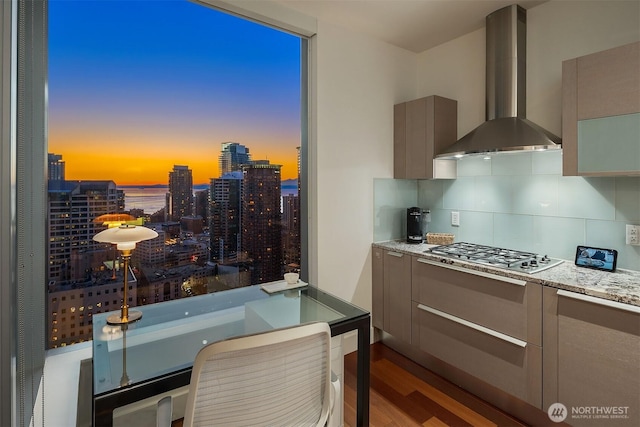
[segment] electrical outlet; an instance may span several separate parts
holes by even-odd
[[[452,211],[451,214],[451,225],[454,226],[460,226],[460,216],[459,212],[455,211]]]
[[[629,245],[640,245],[640,225],[633,225],[627,224],[626,227],[626,232],[625,236],[626,244]]]

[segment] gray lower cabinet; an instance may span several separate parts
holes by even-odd
[[[624,304],[510,278],[466,269],[420,257],[373,247],[373,325],[400,340],[486,383],[546,412],[551,405],[559,403],[566,407],[566,423],[576,426],[640,426],[640,307]]]
[[[372,308],[373,326],[383,330],[396,338],[410,344],[411,336],[411,256],[403,253],[377,248],[373,248],[373,260],[372,264],[373,270]]]
[[[538,408],[542,408],[542,290],[540,285],[500,276],[479,272],[470,272],[464,269],[414,256],[412,260],[412,344],[435,357]]]
[[[544,292],[544,402],[545,408],[554,403],[561,403],[568,409],[567,423],[576,426],[600,426],[604,425],[627,426],[640,426],[640,308],[572,292],[545,287]]]
[[[384,329],[384,250],[380,248],[374,247],[372,249],[372,310],[371,314],[372,318],[372,326],[382,330]]]

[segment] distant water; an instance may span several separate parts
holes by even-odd
[[[167,186],[159,187],[134,187],[124,186],[118,188],[125,191],[125,210],[138,209],[143,209],[146,214],[152,214],[163,208],[164,208],[166,195],[168,188]]]
[[[146,214],[152,214],[165,207],[166,194],[168,191],[168,186],[119,186],[118,189],[125,191],[125,210],[136,209],[143,209]],[[281,195],[297,194],[297,186],[296,182],[286,181],[282,183]],[[194,193],[198,191],[207,189],[209,187],[206,185],[194,185]]]

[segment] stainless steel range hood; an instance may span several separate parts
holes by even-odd
[[[443,152],[438,154],[435,158],[457,158],[465,155],[534,150],[561,149],[561,139],[526,118],[526,10],[516,4],[495,11],[486,17],[486,122],[467,134]]]

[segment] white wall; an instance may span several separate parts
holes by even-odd
[[[311,276],[319,287],[367,309],[371,309],[371,270],[370,247],[373,240],[373,184],[376,177],[390,178],[393,174],[393,104],[416,97],[416,58],[415,54],[320,21],[316,38],[315,112],[317,120],[312,159],[315,176],[312,182],[316,206],[311,209],[317,216],[310,221],[317,238],[312,244],[312,263],[317,262]]]
[[[418,55],[418,93],[419,97],[437,95],[456,100],[458,104],[458,137],[462,136],[480,124],[485,121],[485,32],[484,28],[426,51]]]
[[[553,1],[528,10],[527,75],[527,118],[541,125],[557,135],[561,135],[561,87],[562,61],[640,40],[640,0],[621,1],[608,0],[604,1]]]

